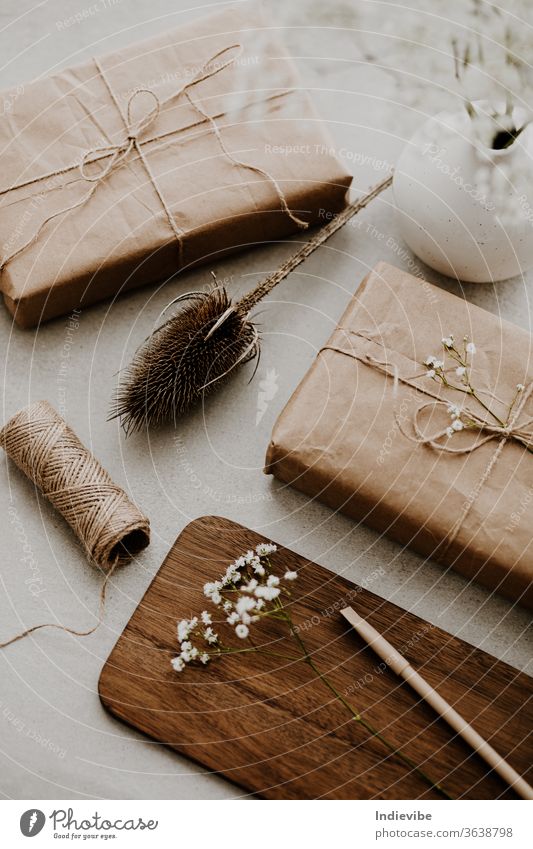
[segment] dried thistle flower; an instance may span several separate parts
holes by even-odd
[[[167,422],[173,422],[233,372],[240,365],[258,357],[260,349],[259,332],[250,317],[251,310],[280,282],[345,223],[391,184],[393,178],[389,175],[357,201],[349,205],[312,236],[279,268],[238,301],[233,302],[224,287],[216,282],[207,292],[192,292],[171,303],[187,302],[183,308],[154,332],[135,356],[118,388],[110,418],[120,418],[127,433]]]
[[[125,380],[120,384],[112,417],[119,416],[127,433],[140,429],[146,425],[157,425],[174,420],[208,392],[238,365],[256,357],[258,353],[258,334],[254,325],[241,310],[232,308],[232,302],[225,288],[215,284],[206,292],[192,293],[186,297],[187,305],[158,329],[149,339],[128,367]]]

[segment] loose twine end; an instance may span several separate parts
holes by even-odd
[[[97,565],[105,574],[100,596],[100,611],[97,625],[87,631],[79,631],[52,622],[32,627],[6,642],[0,644],[3,648],[44,627],[55,627],[77,636],[87,636],[96,630],[103,618],[107,585],[117,566],[127,563],[148,545],[150,540],[150,526],[149,521],[110,476],[62,418],[47,401],[40,401],[32,404],[15,415],[0,432],[0,444],[12,460],[41,491],[66,520],[81,542],[89,560]]]

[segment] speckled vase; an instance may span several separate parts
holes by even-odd
[[[533,266],[533,130],[530,124],[509,147],[497,150],[482,144],[465,109],[454,113],[443,112],[427,121],[413,136],[402,151],[394,174],[393,189],[402,236],[414,253],[430,267],[448,276],[471,282],[494,282],[520,274]],[[512,113],[518,127],[525,116]]]

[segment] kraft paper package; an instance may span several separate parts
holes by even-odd
[[[487,311],[382,262],[365,279],[340,320],[339,325],[292,396],[275,425],[266,460],[266,472],[408,546],[517,602],[533,608],[533,499],[531,492],[533,477],[533,347],[530,335]],[[444,362],[448,381],[463,386],[441,341],[452,334],[457,347],[469,346],[470,383],[490,413],[474,398],[430,378],[431,356]],[[461,419],[477,424],[456,432],[452,427],[457,407],[462,408]]]
[[[0,287],[7,306],[19,325],[27,327],[139,285],[164,279],[182,268],[217,260],[227,252],[294,233],[304,224],[318,224],[321,207],[333,214],[344,206],[351,176],[331,153],[331,142],[296,74],[294,65],[272,32],[251,10],[229,9],[25,86],[0,122],[2,170],[0,177]]]

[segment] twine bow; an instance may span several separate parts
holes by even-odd
[[[203,122],[207,122],[216,138],[224,156],[234,165],[252,170],[267,179],[275,188],[282,210],[302,229],[308,228],[308,223],[298,217],[290,210],[283,191],[275,178],[264,169],[237,159],[227,148],[215,121],[192,96],[191,91],[199,83],[216,75],[234,63],[243,51],[242,44],[235,43],[218,51],[200,67],[198,71],[174,93],[161,100],[153,90],[148,88],[137,88],[128,98],[125,115],[103,69],[96,57],[93,61],[123,122],[125,134],[122,140],[115,144],[95,146],[84,153],[78,167],[83,180],[92,184],[88,192],[79,200],[47,216],[28,240],[1,260],[0,271],[12,260],[36,242],[45,226],[56,218],[84,205],[89,201],[99,185],[128,160],[132,153],[136,153],[140,159],[154,189],[178,244],[180,268],[183,264],[182,238],[185,231],[178,226],[153,173],[143,149],[145,144],[164,138],[168,132],[142,139],[146,132],[156,121],[163,107],[168,103],[184,95]],[[136,98],[146,93],[154,99],[154,106],[137,122],[133,116],[133,108]],[[47,178],[61,175],[71,170],[71,166],[46,173]],[[91,174],[89,166],[106,159],[110,159],[103,167]],[[12,185],[10,191],[43,179],[39,178]]]
[[[520,394],[520,400],[514,407],[508,421],[502,424],[489,422],[468,408],[463,408],[461,414],[468,418],[468,425],[466,429],[473,429],[485,435],[469,445],[458,448],[451,447],[449,438],[446,442],[438,441],[447,435],[448,427],[429,435],[425,433],[420,424],[420,418],[427,409],[435,410],[439,407],[449,408],[450,403],[440,400],[435,400],[424,402],[415,409],[412,419],[412,425],[415,436],[405,432],[398,418],[396,417],[397,424],[404,435],[412,441],[424,445],[441,452],[452,454],[468,454],[476,450],[491,440],[498,439],[505,441],[512,440],[531,450],[533,449],[533,432],[526,429],[533,424],[533,416],[518,424],[519,419],[527,403],[533,392],[533,381]]]

